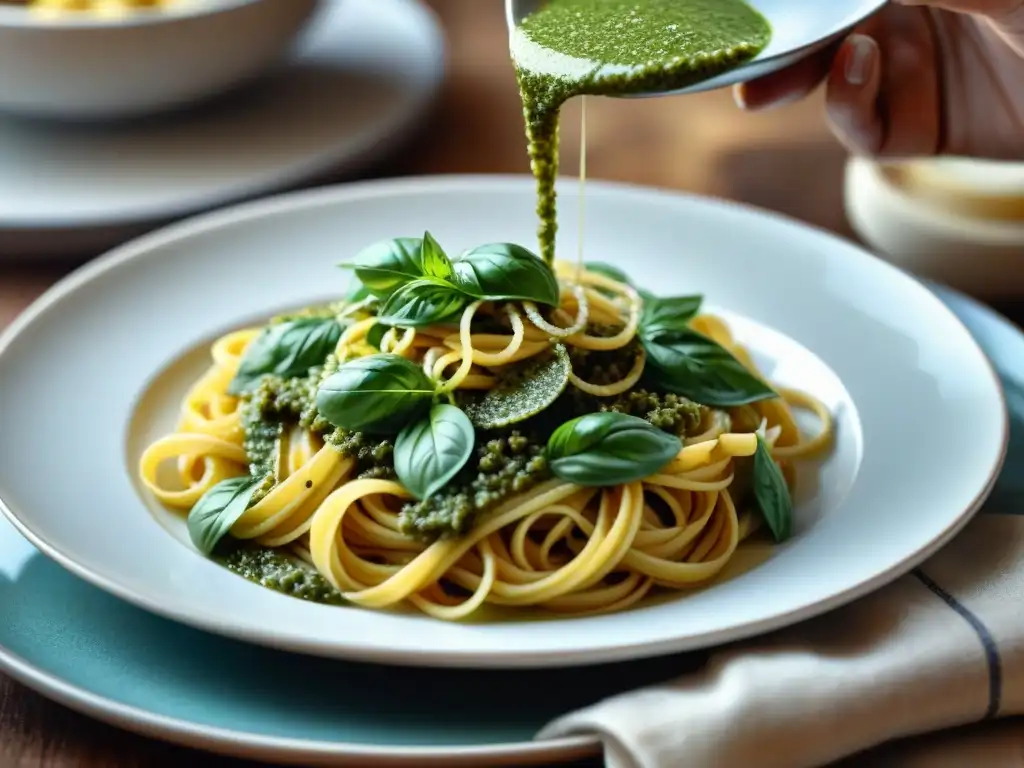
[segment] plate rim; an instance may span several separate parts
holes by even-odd
[[[530,741],[464,746],[393,746],[367,745],[344,741],[323,741],[263,735],[213,726],[156,713],[148,709],[122,703],[65,680],[58,675],[40,669],[19,655],[0,645],[0,670],[19,683],[53,701],[99,721],[150,738],[233,757],[275,761],[298,765],[331,765],[340,760],[360,759],[381,765],[397,765],[464,766],[474,768],[484,759],[491,765],[527,759],[532,764],[553,760],[564,762],[596,754],[602,745],[599,736],[577,735]]]
[[[875,575],[818,601],[723,629],[705,632],[699,640],[662,639],[627,645],[613,644],[600,651],[571,655],[549,650],[521,651],[513,655],[487,651],[428,654],[355,646],[323,648],[321,644],[284,641],[269,634],[255,635],[208,615],[191,613],[167,606],[72,559],[34,533],[0,497],[0,512],[41,552],[78,577],[138,607],[177,622],[252,643],[320,656],[421,666],[490,668],[581,666],[601,662],[655,656],[741,640],[815,617],[874,591],[914,568],[944,546],[968,523],[992,491],[1004,464],[1009,440],[1009,418],[1005,394],[995,368],[959,317],[919,280],[861,247],[823,229],[766,209],[722,199],[630,183],[595,181],[593,186],[608,194],[623,194],[736,211],[756,220],[780,222],[843,243],[899,280],[909,280],[936,301],[936,308],[961,328],[966,343],[972,346],[983,362],[1001,413],[1001,437],[998,453],[984,485],[965,508],[933,539]],[[283,194],[231,206],[184,220],[127,243],[76,269],[45,292],[0,334],[0,358],[17,337],[61,299],[133,259],[149,257],[162,246],[199,234],[275,213],[311,209],[400,194],[519,189],[533,184],[529,175],[452,174],[373,179]]]
[[[170,207],[155,206],[133,208],[127,215],[99,213],[75,219],[62,216],[6,218],[0,212],[0,231],[14,236],[36,232],[91,232],[103,229],[136,227],[151,222],[175,222],[203,216],[230,207],[289,193],[294,186],[323,173],[354,174],[385,157],[416,134],[418,120],[428,112],[434,103],[447,76],[448,62],[448,45],[444,28],[436,11],[421,0],[375,0],[367,6],[374,9],[377,3],[387,2],[402,8],[411,16],[424,35],[424,42],[432,51],[432,68],[422,76],[425,87],[415,90],[393,117],[368,126],[342,144],[325,142],[325,151],[311,153],[282,171],[278,171],[255,183],[248,181],[202,197],[192,196],[188,202]],[[309,30],[324,24],[330,14],[338,15],[340,5],[332,0],[318,10],[310,20]],[[301,38],[282,61],[286,67],[303,60],[309,53]],[[189,120],[187,111],[172,117],[177,120]],[[112,250],[139,239],[133,238]],[[345,33],[334,30],[334,36]]]
[[[389,764],[410,759],[423,766],[425,760],[451,766],[452,760],[471,759],[504,759],[506,755],[519,759],[545,759],[549,754],[567,760],[595,753],[600,749],[600,739],[595,736],[581,736],[534,742],[520,742],[482,747],[463,747],[459,755],[454,755],[451,747],[418,747],[377,748],[371,755],[364,745],[356,745],[351,742],[323,742],[275,737],[265,737],[240,731],[214,728],[192,721],[159,715],[148,709],[127,705],[94,693],[82,686],[65,681],[61,676],[48,672],[0,644],[0,670],[19,683],[56,702],[87,716],[146,737],[227,755],[289,762],[325,761],[353,757],[388,759]],[[1024,330],[994,309],[955,289],[925,280],[925,285],[942,299],[944,294],[965,306],[985,323],[1008,328],[1024,343]]]

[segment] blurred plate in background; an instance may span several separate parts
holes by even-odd
[[[329,173],[332,180],[361,169],[397,147],[422,120],[443,79],[445,51],[444,36],[433,14],[416,0],[331,0],[312,23],[291,63],[281,73],[214,104],[195,111],[116,126],[62,125],[0,117],[0,261],[75,255],[92,255],[171,219],[315,180]]]

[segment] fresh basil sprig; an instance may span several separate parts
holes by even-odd
[[[187,527],[191,541],[202,554],[209,555],[237,521],[245,513],[253,494],[263,480],[244,475],[223,480],[209,489],[193,506],[187,518]]]
[[[440,403],[433,406],[428,415],[415,422],[409,424],[399,433],[394,446],[394,467],[399,480],[418,499],[425,500],[445,486],[463,467],[471,456],[475,441],[475,431],[467,415],[459,408],[449,404]]]
[[[400,238],[373,244],[359,253],[350,266],[368,291],[384,303],[377,315],[382,323],[402,327],[414,327],[450,320],[475,299],[494,301],[529,300],[548,305],[558,305],[559,287],[554,273],[539,257],[521,246],[505,243],[494,243],[471,249],[452,261],[430,233],[426,232],[422,238]]]
[[[645,297],[639,332],[639,336],[647,354],[646,377],[660,387],[708,406],[732,407],[778,396],[773,390],[751,373],[725,348],[691,328],[689,324],[700,310],[703,297],[698,295],[665,298]]]
[[[453,274],[452,264],[448,257],[437,241],[429,232],[425,232],[421,247],[421,258],[422,274],[426,277],[449,281]]]
[[[423,247],[423,238],[396,238],[375,243],[365,248],[349,263],[341,264],[340,267],[354,269],[357,278],[369,292],[381,299],[386,299],[396,290],[406,283],[424,276],[422,255]]]
[[[664,332],[687,329],[690,322],[699,312],[704,297],[700,295],[662,298],[652,297],[644,300],[641,318],[641,324],[642,334],[652,337]]]
[[[335,426],[347,430],[383,434],[394,434],[411,421],[418,419],[428,408],[436,390],[436,385],[424,372],[421,367],[401,356],[393,354],[378,354],[357,358],[340,366],[337,371],[320,384],[316,397],[317,410],[326,420]]]
[[[756,503],[775,540],[781,542],[789,538],[792,531],[793,505],[789,489],[781,470],[772,457],[768,445],[759,435],[753,461],[753,487]]]
[[[469,303],[470,299],[453,285],[433,279],[420,279],[408,283],[394,292],[379,311],[377,317],[379,323],[402,327],[416,327],[433,324],[452,319]]]
[[[559,478],[584,486],[607,486],[636,481],[655,474],[677,455],[683,446],[679,438],[655,427],[644,419],[615,412],[596,412],[572,420],[559,427],[549,439],[546,451],[550,469]]]
[[[733,407],[778,396],[774,390],[749,371],[725,348],[691,328],[689,324],[700,310],[704,298],[699,295],[660,298],[645,293],[638,335],[646,353],[645,376],[655,386],[707,406],[718,407]],[[599,271],[610,269],[605,265],[598,265]]]
[[[328,355],[335,350],[343,329],[335,317],[304,317],[273,324],[265,328],[247,348],[234,378],[229,385],[228,394],[239,395],[255,387],[264,375],[271,374],[287,378],[292,378],[306,375],[310,368],[323,364]]]
[[[688,327],[672,330],[647,331],[641,327],[641,340],[647,355],[645,374],[656,386],[704,405],[716,407],[734,407],[776,397],[778,393],[750,372],[727,350],[709,338]]]
[[[539,257],[521,246],[509,243],[491,243],[468,250],[454,262],[455,283],[462,291],[475,298],[495,301],[500,300],[526,300],[553,306],[559,303],[560,292],[557,280],[550,267]]]

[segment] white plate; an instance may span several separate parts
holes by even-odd
[[[167,220],[313,180],[328,172],[333,176],[355,172],[392,150],[420,124],[443,79],[445,51],[444,36],[433,13],[417,0],[329,0],[300,42],[294,56],[279,73],[229,97],[193,111],[115,126],[60,125],[0,117],[0,259],[96,253]]]
[[[830,459],[800,483],[795,536],[765,562],[697,593],[607,616],[463,625],[440,622],[424,616],[309,604],[255,586],[203,558],[188,545],[182,521],[150,504],[133,476],[144,442],[170,427],[187,380],[199,373],[204,353],[188,354],[225,331],[287,307],[329,297],[347,281],[334,265],[371,241],[430,230],[452,251],[495,239],[534,243],[534,186],[529,178],[457,177],[370,182],[271,199],[182,223],[129,244],[75,273],[46,294],[0,338],[0,496],[6,513],[37,547],[78,575],[138,605],[185,623],[259,643],[317,654],[394,663],[493,667],[567,665],[636,658],[730,641],[810,617],[881,586],[921,561],[959,530],[989,492],[1005,453],[1007,415],[995,373],[962,324],[921,284],[848,243],[781,218],[721,202],[603,183],[588,185],[588,257],[624,264],[637,279],[664,292],[700,291],[725,312],[773,380],[808,388],[835,410],[838,442]],[[563,252],[574,252],[575,183],[562,189]]]
[[[610,666],[531,670],[403,669],[316,658],[253,647],[166,621],[86,584],[39,554],[6,522],[0,519],[0,669],[43,694],[91,716],[151,736],[247,758],[304,765],[334,765],[439,767],[550,764],[601,748],[592,736],[536,741],[533,736],[550,720],[627,690],[676,678],[700,665],[699,655],[668,656]],[[1024,458],[1024,336],[1011,323],[965,297],[932,285],[937,294],[963,320],[998,369],[1011,406],[1011,440],[1006,465],[983,511],[998,514],[1021,514]],[[302,707],[281,707],[276,702],[300,700]],[[428,701],[417,694],[426,688],[433,692]],[[539,685],[546,691],[543,697],[532,695]]]

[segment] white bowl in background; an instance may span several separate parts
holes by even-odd
[[[870,247],[896,265],[919,276],[942,283],[979,297],[1000,299],[1024,294],[1024,181],[1024,165],[953,159],[918,161],[899,164],[881,164],[855,156],[848,161],[845,182],[845,207],[850,225]]]
[[[186,106],[217,96],[265,72],[283,56],[323,0],[182,0],[163,9],[138,11],[114,18],[74,12],[56,18],[44,17],[22,6],[0,6],[0,112],[66,120],[97,120],[136,117]]]

